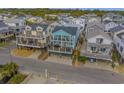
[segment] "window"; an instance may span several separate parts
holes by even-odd
[[[57,36],[54,36],[54,40],[57,40]]]
[[[60,36],[62,37],[62,41],[65,41],[65,36]]]
[[[102,44],[101,43],[103,42],[103,38],[97,38],[96,43]]]
[[[20,29],[16,29],[17,32],[21,30]]]
[[[117,43],[117,47],[119,47],[119,43]]]
[[[106,48],[101,48],[101,52],[105,52],[106,50]]]
[[[96,51],[96,47],[91,47],[91,49],[94,53]]]
[[[120,49],[121,53],[123,51],[123,47],[121,45]]]
[[[16,26],[19,26],[19,23],[16,23]]]

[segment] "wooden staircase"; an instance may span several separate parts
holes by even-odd
[[[38,57],[38,59],[43,60],[47,59],[49,55],[47,50],[44,50]]]

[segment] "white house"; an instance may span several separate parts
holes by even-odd
[[[120,22],[124,20],[123,19],[122,15],[117,14],[113,13],[105,13],[107,14],[103,15],[102,20],[103,22],[108,21]]]
[[[17,18],[13,19],[15,18],[10,18],[6,20],[3,21],[9,26],[9,30],[16,32],[14,33],[19,33],[21,31],[25,28],[25,20],[19,19],[15,19]]]
[[[118,32],[116,32],[114,36],[114,43],[118,52],[119,53],[121,57],[121,61],[124,62],[124,30]]]
[[[104,32],[104,26],[101,24],[97,24],[93,23],[95,24],[89,24],[86,29],[85,37],[85,41],[84,46],[86,47],[82,48],[81,53],[82,56],[86,56],[87,57],[91,60],[94,61],[92,60],[100,59],[105,60],[112,61],[111,58],[112,41],[112,40],[108,34]]]
[[[107,32],[111,31],[109,30],[116,27],[120,24],[118,24],[114,22],[109,22],[104,24],[105,26],[105,31]]]
[[[86,23],[86,19],[84,18],[82,18],[78,17],[80,18],[75,18],[72,20],[72,24],[76,24],[81,26],[84,27]]]

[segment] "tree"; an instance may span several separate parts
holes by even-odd
[[[87,57],[83,56],[79,56],[78,59],[80,61],[84,63],[85,64],[87,60]]]
[[[117,60],[117,55],[114,49],[112,52],[112,61],[116,62],[115,61]]]
[[[115,68],[115,64],[116,63],[112,62],[112,65],[111,65],[113,69]]]
[[[8,63],[4,65],[3,70],[6,72],[7,76],[12,76],[12,75],[17,73],[18,71],[18,65],[16,63],[10,62],[12,63]]]

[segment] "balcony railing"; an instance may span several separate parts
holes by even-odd
[[[48,50],[48,51],[52,52],[56,52],[63,53],[72,54],[72,48],[68,48],[60,47],[50,46]]]

